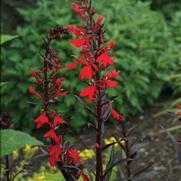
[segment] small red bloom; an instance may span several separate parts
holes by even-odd
[[[90,78],[91,80],[93,73],[91,66],[87,65],[88,66],[84,66],[81,71],[79,75],[80,79],[84,79],[86,76],[89,80]]]
[[[80,176],[82,177],[83,181],[89,181],[89,177],[83,173],[81,171]]]
[[[73,8],[77,13],[84,12],[84,9],[80,6],[74,2],[71,3]]]
[[[56,162],[60,160],[61,149],[59,141],[58,143],[54,145],[52,144],[48,147],[49,157],[49,162],[51,166],[55,166]]]
[[[115,81],[111,80],[106,80],[104,81],[105,83],[108,87],[115,87],[119,84]]]
[[[49,122],[48,118],[44,115],[41,115],[34,120],[34,121],[36,124],[36,128],[40,128],[43,124],[48,124]]]
[[[101,62],[105,68],[108,64],[109,65],[113,64],[113,60],[108,56],[106,52],[102,53],[96,60],[97,62]]]
[[[56,134],[54,129],[51,129],[45,133],[44,136],[44,137],[48,137],[55,141],[56,143],[58,140],[58,138]]]
[[[95,24],[96,29],[99,25],[100,26],[101,21],[102,23],[103,16],[101,15],[100,14],[97,18],[96,22],[95,23]]]
[[[79,162],[80,162],[80,156],[79,152],[75,149],[73,148],[69,148],[68,152],[68,156],[70,159],[71,164],[75,164]]]
[[[93,85],[83,88],[81,92],[80,91],[80,95],[81,97],[88,96],[89,101],[91,101],[93,98],[96,90],[96,86],[94,85]]]
[[[29,85],[28,91],[32,94],[38,99],[41,99],[42,98],[41,94],[37,91],[36,90],[34,87],[30,86]]]
[[[68,25],[67,28],[69,30],[75,35],[78,36],[83,35],[83,32],[81,28],[76,27],[72,25]]]
[[[58,116],[55,116],[54,121],[54,127],[55,127],[59,124],[64,124],[65,122],[63,118]]]
[[[116,120],[121,120],[123,117],[124,116],[119,113],[114,109],[111,110],[111,111],[113,118],[118,119]]]
[[[84,36],[84,37],[78,39],[74,39],[70,41],[71,44],[76,47],[80,47],[86,43],[88,38],[88,36]]]
[[[108,79],[116,78],[119,74],[119,70],[118,72],[115,68],[113,69],[109,72],[107,74],[105,77]]]
[[[72,69],[78,65],[78,62],[76,61],[73,62],[67,65],[67,69]]]

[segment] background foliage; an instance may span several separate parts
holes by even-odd
[[[112,0],[111,2],[104,0],[99,0],[94,3],[99,14],[103,14],[105,25],[107,32],[106,36],[112,40],[116,40],[117,45],[114,49],[113,56],[116,56],[116,66],[121,72],[121,76],[119,79],[120,85],[117,89],[109,91],[111,96],[118,96],[115,107],[126,115],[135,114],[147,106],[154,103],[163,90],[170,87],[174,92],[176,96],[181,94],[180,81],[181,54],[180,50],[181,42],[181,12],[178,1],[167,2],[161,0],[149,2],[147,1],[123,0]],[[22,128],[27,131],[31,131],[34,126],[32,120],[40,106],[39,102],[35,105],[32,96],[27,93],[27,89],[33,80],[29,75],[30,70],[40,65],[41,61],[40,54],[44,35],[52,26],[59,25],[65,26],[68,24],[78,24],[79,22],[70,5],[71,0],[38,0],[35,5],[28,1],[21,2],[21,3],[10,1],[3,1],[3,5],[12,13],[5,12],[2,24],[4,34],[18,35],[19,37],[3,45],[2,50],[2,81],[7,83],[1,90],[2,101],[1,102],[3,111],[10,111],[16,128]],[[68,90],[70,95],[67,97],[58,105],[59,109],[65,111],[65,115],[70,121],[70,125],[77,130],[87,121],[88,117],[78,101],[74,98],[74,94],[79,92],[82,86],[77,78],[78,74],[74,71],[69,72],[64,68],[62,72],[67,79],[64,83],[64,87]],[[62,58],[62,60],[65,64],[73,60],[71,55],[75,54],[74,49],[69,45],[68,37],[58,44],[53,45]]]

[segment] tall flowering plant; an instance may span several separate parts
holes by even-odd
[[[80,64],[82,68],[79,74],[79,78],[84,81],[85,87],[81,90],[80,95],[81,98],[85,97],[87,100],[87,104],[93,104],[94,109],[89,108],[87,107],[89,111],[94,115],[96,119],[95,123],[96,131],[96,145],[95,143],[96,151],[96,181],[102,181],[104,176],[103,167],[103,135],[104,125],[112,113],[113,118],[120,120],[124,117],[114,109],[112,107],[112,103],[115,99],[109,99],[107,96],[107,87],[113,88],[119,85],[115,79],[116,79],[120,72],[114,68],[114,58],[111,54],[111,49],[115,46],[115,41],[110,42],[103,36],[105,32],[103,27],[103,18],[101,14],[96,17],[96,13],[95,9],[91,7],[91,2],[87,0],[80,0],[76,2],[78,3],[73,2],[72,6],[75,11],[84,22],[79,26],[68,25],[67,29],[72,32],[75,37],[70,42],[73,46],[80,49],[81,54],[77,56],[73,62],[67,65],[67,69],[73,69]]]
[[[47,126],[47,131],[42,135],[46,138],[50,138],[51,143],[47,146],[47,150],[49,154],[49,162],[52,167],[57,166],[61,171],[66,180],[72,181],[77,179],[81,176],[86,181],[89,179],[82,171],[83,167],[83,163],[81,161],[79,153],[76,149],[69,145],[70,144],[63,143],[62,135],[57,133],[62,124],[67,124],[63,117],[62,118],[62,113],[56,110],[50,108],[53,103],[55,102],[58,97],[63,97],[67,95],[67,91],[64,91],[62,85],[64,78],[57,75],[62,66],[60,63],[60,58],[58,54],[52,49],[51,45],[51,41],[60,39],[64,34],[67,34],[67,29],[60,27],[56,27],[51,29],[48,33],[44,43],[43,47],[45,51],[44,55],[42,56],[43,62],[43,66],[37,70],[32,70],[31,74],[35,79],[38,89],[32,86],[29,87],[29,92],[33,94],[36,98],[41,100],[44,108],[40,112],[38,116],[34,121],[37,129],[43,126]]]

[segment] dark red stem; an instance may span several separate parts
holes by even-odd
[[[10,181],[10,175],[9,162],[9,156],[7,155],[6,154],[5,159],[6,171],[6,175],[7,181]]]

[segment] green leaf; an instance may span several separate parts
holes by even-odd
[[[1,137],[1,152],[0,156],[3,157],[1,156],[7,155],[11,153],[15,150],[18,149],[22,148],[27,145],[43,145],[43,143],[35,138],[26,133],[19,131],[18,131],[11,129],[5,129],[7,130],[2,130],[0,131]]]
[[[17,35],[11,36],[13,35],[8,35],[2,34],[4,35],[0,35],[1,44],[0,42],[1,45],[5,43],[6,42],[18,37]]]

